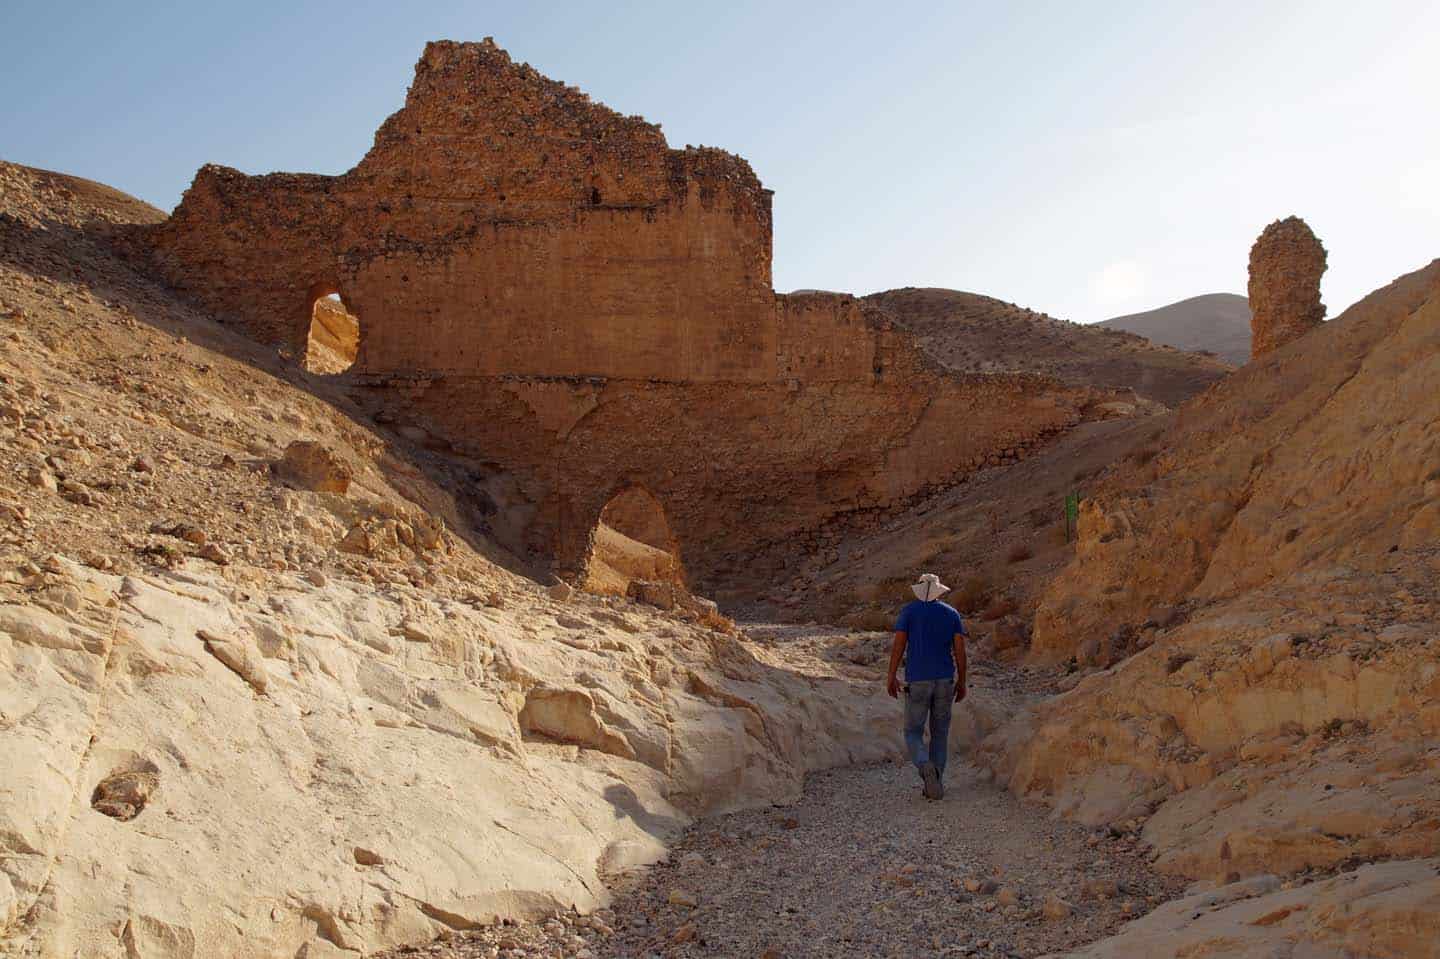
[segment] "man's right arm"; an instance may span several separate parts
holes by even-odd
[[[899,687],[897,677],[897,672],[904,655],[908,640],[908,633],[902,630],[895,632],[888,669],[886,686],[888,694],[893,698],[898,698]]]

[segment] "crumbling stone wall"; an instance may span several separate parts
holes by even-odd
[[[1269,224],[1257,239],[1250,252],[1248,293],[1252,316],[1252,359],[1261,356],[1293,340],[1323,322],[1325,311],[1320,294],[1320,280],[1327,266],[1326,250],[1302,218],[1292,216]]]
[[[315,297],[337,292],[360,321],[359,351],[349,375],[360,397],[425,424],[459,450],[514,470],[535,497],[528,544],[571,573],[582,568],[600,512],[616,491],[634,483],[652,492],[665,508],[688,570],[702,586],[748,548],[779,541],[839,513],[896,504],[959,476],[997,451],[1028,444],[1079,421],[1094,396],[1034,376],[954,376],[931,362],[883,312],[843,295],[776,296],[771,285],[771,196],[743,159],[710,148],[669,149],[657,125],[615,113],[484,44],[429,43],[403,107],[383,124],[367,157],[344,176],[250,176],[205,166],[171,219],[154,231],[154,254],[169,279],[260,340],[302,350]]]

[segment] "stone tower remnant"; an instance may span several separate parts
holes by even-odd
[[[1325,311],[1320,294],[1320,280],[1327,266],[1327,254],[1322,244],[1305,222],[1295,215],[1268,224],[1250,250],[1248,295],[1252,314],[1252,358],[1257,358],[1292,341],[1324,321]]]

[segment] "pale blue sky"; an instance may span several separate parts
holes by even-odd
[[[39,0],[6,0],[0,10],[0,88],[6,91],[0,158],[98,179],[170,210],[201,163],[218,162],[255,173],[277,170],[340,173],[359,161],[382,119],[399,107],[425,40],[494,38],[514,56],[618,109],[661,123],[672,146],[704,143],[742,154],[775,192],[775,287],[816,287],[861,293],[905,285],[942,286],[987,293],[1068,318],[1087,322],[1213,291],[1244,292],[1248,246],[1267,221],[1295,212],[1307,218],[1331,253],[1324,293],[1332,315],[1361,295],[1440,254],[1440,121],[1440,4],[1418,0],[1263,2],[759,3],[302,2],[81,4]]]

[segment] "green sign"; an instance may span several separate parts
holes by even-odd
[[[1068,543],[1076,534],[1078,527],[1078,513],[1079,497],[1078,492],[1072,492],[1066,496],[1065,505],[1066,537]]]

